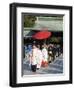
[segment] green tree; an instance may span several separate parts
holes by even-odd
[[[63,38],[61,37],[52,37],[50,40],[50,42],[55,43],[60,43],[61,39]]]
[[[27,15],[25,16],[24,17],[24,27],[33,27],[35,25],[36,17],[37,16]]]

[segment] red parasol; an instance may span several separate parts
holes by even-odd
[[[39,32],[32,36],[32,37],[36,39],[41,39],[39,40],[44,39],[45,39],[51,36],[51,32],[47,31],[41,31]]]

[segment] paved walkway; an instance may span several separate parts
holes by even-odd
[[[54,74],[63,73],[63,58],[64,57],[60,56],[56,58],[53,62],[48,65],[48,67],[42,67],[38,70],[35,72],[38,74]],[[23,66],[23,75],[30,75],[34,74],[31,70],[30,66],[29,65],[29,61],[26,61],[25,59]]]

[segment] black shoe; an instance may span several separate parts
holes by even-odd
[[[39,68],[36,69],[39,70]]]

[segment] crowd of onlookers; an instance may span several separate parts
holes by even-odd
[[[24,49],[25,47],[25,52],[24,50],[25,54],[25,59],[29,60],[29,64],[31,68],[32,71],[35,72],[37,71],[35,70],[42,68],[40,67],[44,67],[48,66],[48,63],[50,63],[54,61],[56,57],[57,57],[62,54],[63,54],[63,46],[62,46],[59,44],[47,44],[49,45],[45,44],[42,45],[38,44],[27,44],[29,45],[25,45]]]

